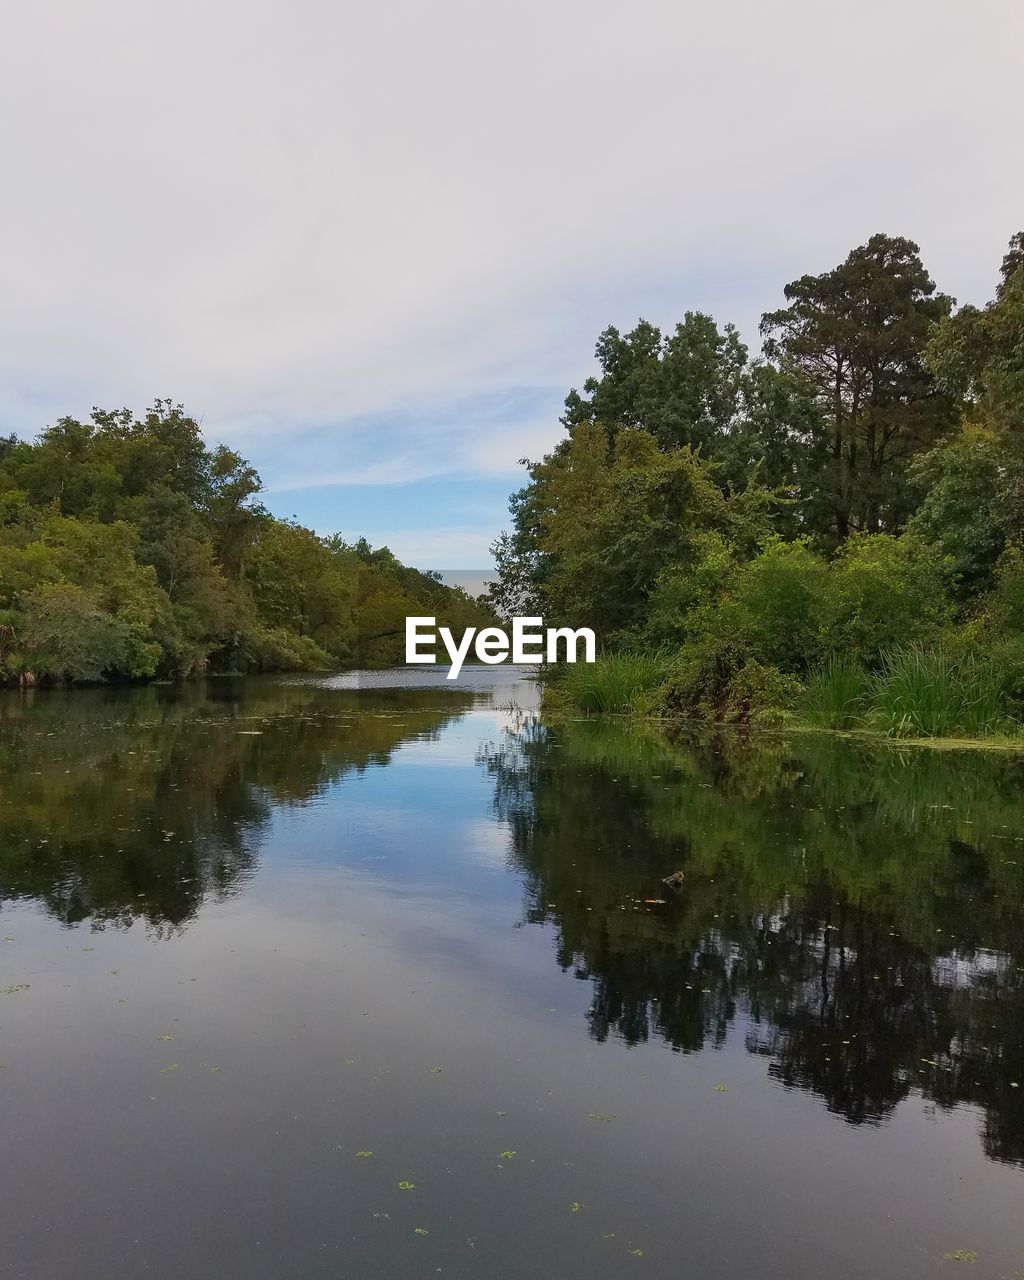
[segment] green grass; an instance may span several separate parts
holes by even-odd
[[[836,731],[881,733],[894,738],[968,740],[1019,737],[1020,722],[1013,709],[1013,675],[990,655],[948,647],[905,646],[886,652],[874,671],[843,655],[833,655],[814,669],[786,709],[794,714],[791,724]],[[596,714],[643,715],[657,713],[658,692],[671,675],[671,654],[623,652],[601,655],[594,664],[562,665],[549,673],[553,706]]]
[[[840,730],[871,729],[899,738],[979,737],[1007,732],[1011,726],[1007,708],[1006,683],[997,664],[983,655],[910,645],[884,654],[878,670],[872,673],[850,659],[834,655],[810,674],[797,708],[807,722],[817,727]]]
[[[869,691],[870,677],[866,670],[857,662],[848,658],[832,655],[809,676],[800,699],[799,710],[809,722],[819,727],[843,730],[852,728],[861,723]]]
[[[598,656],[593,664],[579,662],[559,668],[556,677],[558,689],[568,704],[587,713],[624,714],[640,710],[643,697],[663,683],[667,675],[667,661],[662,654],[617,653]]]
[[[958,734],[974,736],[996,733],[1008,727],[1004,680],[997,666],[988,658],[970,653],[956,653],[913,646],[883,655],[881,668],[871,681],[869,722],[892,736],[946,737]]]

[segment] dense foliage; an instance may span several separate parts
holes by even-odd
[[[621,660],[608,674],[609,687],[634,689],[620,707],[634,710],[638,691],[665,709],[719,719],[746,719],[772,707],[813,711],[858,689],[848,721],[875,719],[890,731],[918,732],[927,720],[951,731],[991,732],[1020,720],[1024,692],[1024,233],[1013,237],[994,300],[981,310],[938,293],[912,242],[876,234],[833,270],[786,285],[786,307],[762,317],[763,356],[751,360],[735,329],[690,312],[669,336],[643,320],[626,335],[608,328],[596,345],[600,374],[566,399],[565,437],[549,455],[529,465],[529,483],[511,499],[512,529],[495,546],[500,576],[493,598],[504,611],[541,613],[551,625],[592,626],[611,654],[660,654],[667,674],[656,700],[647,695],[649,677],[625,678]],[[961,713],[919,707],[914,699],[939,676],[960,686]],[[590,683],[584,700],[608,701]],[[975,714],[983,685],[986,715]]]
[[[94,411],[88,423],[63,418],[32,442],[0,438],[0,680],[86,681],[180,676],[210,670],[254,671],[315,669],[397,661],[402,653],[405,614],[431,614],[458,628],[491,620],[489,612],[433,576],[402,566],[386,547],[374,550],[362,539],[354,545],[272,517],[257,499],[262,485],[254,467],[226,447],[207,448],[195,419],[167,400],[137,419],[130,411]]]

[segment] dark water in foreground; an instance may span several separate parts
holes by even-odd
[[[474,1280],[652,1277],[909,1280],[966,1269],[973,1278],[1024,1276],[1024,757],[857,748],[823,738],[666,744],[618,725],[538,723],[529,681],[503,670],[466,672],[457,685],[384,675],[375,689],[347,680],[212,682],[206,687],[0,698],[0,1276],[349,1279],[453,1276]],[[674,869],[686,872],[678,893],[660,883]]]

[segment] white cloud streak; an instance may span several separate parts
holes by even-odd
[[[627,326],[641,310],[666,324],[694,305],[752,327],[792,275],[828,267],[877,229],[915,236],[941,285],[964,298],[987,299],[1005,241],[1022,221],[1024,178],[1017,157],[1024,117],[1018,79],[1024,20],[1016,0],[864,2],[844,10],[812,0],[739,0],[728,6],[653,0],[392,1],[376,5],[279,0],[39,0],[5,9],[0,56],[3,173],[0,374],[5,428],[31,432],[61,413],[174,396],[202,416],[210,433],[256,453],[272,489],[503,471],[558,436],[553,415],[536,413],[584,375],[595,333],[610,320]]]

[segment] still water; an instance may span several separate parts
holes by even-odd
[[[0,1276],[125,1278],[565,1280],[619,1278],[910,1280],[966,1270],[973,1278],[1024,1276],[1024,757],[857,747],[824,738],[722,736],[671,742],[613,722],[544,723],[528,671],[467,669],[457,686],[421,672],[0,697]]]

